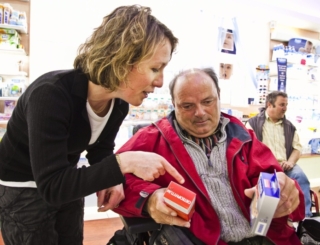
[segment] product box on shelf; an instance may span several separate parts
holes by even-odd
[[[16,35],[18,34],[16,30],[14,29],[7,28],[9,29],[5,28],[0,28],[0,34],[3,34]]]
[[[16,101],[14,100],[5,100],[4,103],[4,115],[7,116],[11,116],[12,113],[16,105]]]
[[[195,193],[176,183],[172,181],[171,181],[164,195],[164,199],[166,204],[170,207],[177,212],[178,216],[188,221],[190,220],[194,212],[195,208],[195,203],[196,195]]]
[[[276,174],[276,172],[271,174],[262,172],[259,177],[255,193],[250,206],[251,226],[252,232],[257,235],[264,236],[266,235],[275,212],[280,199],[280,189]]]
[[[21,39],[20,35],[14,29],[12,32],[12,29],[1,29],[0,32],[0,47],[5,49],[6,48],[18,48],[20,47]],[[3,31],[6,30],[8,31]]]

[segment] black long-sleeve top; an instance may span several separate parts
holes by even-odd
[[[46,73],[34,81],[26,90],[19,99],[7,126],[7,131],[0,143],[0,180],[7,182],[18,182],[35,181],[40,195],[49,203],[59,205],[88,195],[100,190],[122,183],[124,179],[114,155],[115,138],[123,120],[128,112],[128,103],[116,98],[112,113],[106,125],[95,143],[90,146],[91,129],[86,108],[86,104],[88,88],[88,80],[85,74],[78,70],[66,70]],[[76,168],[81,153],[86,150],[90,167]]]

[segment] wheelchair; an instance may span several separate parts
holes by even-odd
[[[125,241],[122,243],[116,242],[118,243],[113,243],[109,241],[108,245],[157,245],[157,243],[153,243],[151,238],[153,234],[160,230],[162,226],[161,224],[157,223],[151,218],[130,217],[126,217],[120,216],[120,218],[124,225],[124,229],[119,231],[123,237]],[[313,216],[311,217],[320,217],[319,211],[319,207],[317,194],[312,190],[310,190],[312,201],[312,205],[311,209]],[[300,227],[302,224],[301,222],[297,230],[297,233],[300,238],[301,232]],[[190,244],[193,244],[190,239]],[[167,243],[162,243],[165,244]],[[312,244],[314,243],[309,243]]]
[[[117,231],[122,234],[118,234],[123,236],[124,240],[128,240],[121,243],[114,243],[110,240],[107,245],[154,245],[156,244],[150,243],[150,238],[153,232],[159,231],[163,225],[155,222],[152,218],[130,217],[126,217],[119,215],[120,218],[124,226],[123,230]],[[312,202],[311,211],[313,215],[312,217],[316,217],[320,216],[319,209],[319,205],[317,193],[310,189],[310,193]],[[132,136],[140,129],[151,124],[149,122],[144,124],[138,124],[133,127],[132,132]]]

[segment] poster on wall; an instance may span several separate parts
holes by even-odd
[[[232,54],[236,54],[236,48],[234,40],[234,35],[232,30],[231,29],[227,29],[221,32],[222,38],[221,37],[222,43],[221,48],[222,46],[221,52],[224,53]]]
[[[285,58],[277,58],[277,64],[278,82],[278,91],[285,92],[286,92],[286,85],[287,63],[287,59]]]
[[[293,38],[289,40],[288,45],[289,46],[294,47],[295,51],[297,52],[309,54],[314,53],[314,47],[312,42],[308,40],[299,38]]]
[[[223,79],[227,80],[230,79],[231,76],[233,72],[233,66],[232,64],[220,63],[219,68],[219,79]]]

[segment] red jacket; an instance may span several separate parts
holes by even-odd
[[[172,120],[170,116],[161,120],[152,125],[139,130],[118,152],[119,153],[126,151],[140,151],[155,152],[166,158],[178,171],[185,179],[184,186],[197,194],[196,198],[195,211],[192,217],[190,230],[200,239],[207,244],[227,244],[220,239],[220,223],[217,215],[210,202],[209,196],[204,185],[199,177],[193,162],[172,125]],[[230,184],[235,198],[245,217],[249,220],[249,207],[252,200],[244,195],[244,189],[252,187],[256,185],[260,172],[273,172],[275,168],[278,172],[282,171],[280,166],[271,152],[265,145],[258,140],[252,130],[247,130],[240,121],[233,117],[224,114],[222,115],[230,119],[230,123],[228,123],[226,128],[227,134],[227,148],[226,155],[230,180]],[[152,193],[159,188],[167,187],[170,181],[175,181],[168,173],[151,182],[144,181],[131,174],[126,174],[125,194],[126,198],[122,201],[119,207],[113,211],[128,217],[136,216],[143,217],[141,213],[143,205],[139,209],[134,206],[140,198],[139,194],[141,190]],[[288,216],[279,218],[273,219],[267,235],[276,245],[289,245],[301,244],[293,228],[287,225]],[[302,192],[296,183],[299,190],[300,206],[291,214],[290,218],[296,221],[304,219],[304,200]]]

